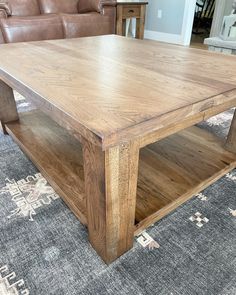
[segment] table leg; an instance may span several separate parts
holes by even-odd
[[[123,19],[122,24],[122,36],[126,36],[126,19]]]
[[[4,82],[0,80],[0,119],[3,129],[3,130],[6,135],[5,123],[18,120],[19,119],[15,101],[13,91],[11,87],[10,87]]]
[[[140,18],[137,18],[136,21],[136,39],[143,39],[144,37],[145,21],[146,9],[146,5],[141,5],[140,10],[141,10],[140,13]]]
[[[226,149],[232,152],[236,153],[236,109],[235,111],[234,116],[232,120],[231,126],[229,132],[226,143]]]
[[[135,213],[139,152],[138,148],[133,144],[126,144],[110,148],[106,151],[102,151],[101,147],[96,146],[87,141],[83,145],[84,168],[85,174],[85,191],[87,199],[87,213],[89,237],[89,241],[106,263],[110,263],[127,251],[133,246]]]
[[[122,12],[123,8],[122,5],[118,5],[117,8],[117,21],[116,34],[118,35],[122,35],[123,33],[123,25]]]

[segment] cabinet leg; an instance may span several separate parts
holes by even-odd
[[[136,21],[136,39],[142,39],[144,38],[145,22],[146,9],[146,5],[142,5],[140,8],[140,19],[139,17]]]
[[[126,19],[123,19],[122,22],[122,36],[126,36]]]
[[[85,189],[87,200],[87,211],[89,238],[91,244],[106,263],[110,263],[127,251],[133,246],[135,215],[136,196],[138,169],[139,151],[134,144],[126,144],[110,148],[106,151],[102,151],[101,147],[96,146],[85,140],[83,144],[84,170],[85,172]]]
[[[116,33],[118,35],[122,35],[123,31],[123,26],[122,13],[123,9],[122,5],[117,5],[117,18]]]

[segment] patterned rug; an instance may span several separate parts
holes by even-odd
[[[151,227],[146,231],[153,239],[152,247],[142,247],[135,238],[134,248],[111,265],[107,266],[103,263],[88,242],[86,229],[74,216],[60,198],[48,184],[28,158],[21,151],[11,138],[0,133],[0,295],[22,294],[45,295],[49,294],[62,295],[84,294],[89,295],[107,294],[164,295],[236,295],[236,171],[233,171],[177,209],[172,213]],[[234,110],[230,110],[215,117],[200,125],[207,129],[222,137],[226,136]],[[25,111],[31,107],[22,97],[16,94],[19,111]]]

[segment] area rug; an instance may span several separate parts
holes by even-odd
[[[146,231],[155,241],[152,247],[142,247],[135,238],[134,248],[109,266],[105,265],[88,242],[86,229],[75,217],[60,198],[49,185],[32,163],[21,151],[11,138],[0,133],[0,295],[22,294],[45,295],[49,294],[62,295],[75,295],[79,294],[92,295],[112,294],[161,295],[236,295],[236,171],[231,172],[151,227]],[[199,126],[210,130],[219,136],[224,137],[227,133],[234,110],[230,110],[211,119]],[[24,111],[32,107],[25,99],[16,94],[19,111]]]

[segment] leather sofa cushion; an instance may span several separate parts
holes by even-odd
[[[100,12],[100,6],[101,0],[79,0],[78,5],[78,11],[79,13],[96,12]]]
[[[6,43],[19,42],[24,42],[42,40],[59,39],[63,39],[64,35],[62,23],[60,16],[56,15],[41,15],[43,16],[23,17],[12,17],[5,19],[0,19],[0,26]]]
[[[33,16],[40,15],[40,9],[37,0],[8,0],[12,10],[12,15],[15,16]]]
[[[78,13],[77,7],[78,3],[79,0],[37,0],[39,1],[41,13],[45,14],[50,13],[66,13],[70,14],[74,13]]]
[[[87,13],[89,14],[67,15],[65,14],[61,15],[64,29],[65,38],[73,38],[91,36],[110,34],[114,33],[113,32],[112,25],[111,26],[112,20],[109,16],[102,16],[101,14],[97,13]]]

